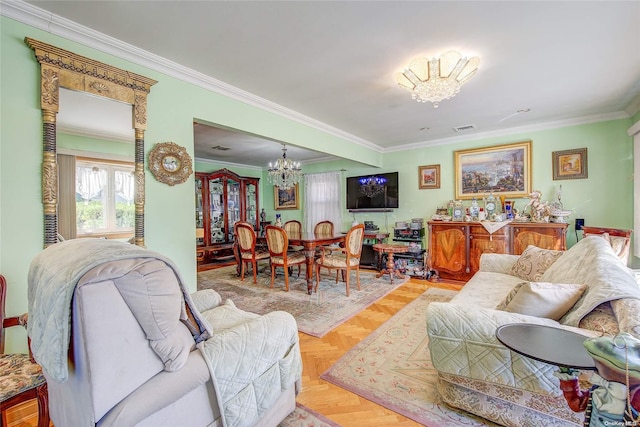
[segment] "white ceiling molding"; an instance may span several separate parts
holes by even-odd
[[[383,153],[383,148],[373,143],[282,106],[211,77],[161,57],[69,20],[47,12],[28,3],[17,0],[3,0],[0,4],[0,14],[58,36],[159,72],[230,98],[278,115],[375,151]]]
[[[534,125],[509,128],[497,131],[490,131],[414,143],[385,148],[270,101],[256,96],[243,90],[191,69],[71,21],[19,0],[1,0],[0,5],[0,14],[7,17],[55,35],[159,72],[230,98],[275,114],[380,153],[386,153],[466,141],[470,141],[512,134],[630,117],[640,111],[640,94],[634,98],[624,112],[618,112],[601,115],[594,115],[565,120],[553,121]]]
[[[469,141],[475,141],[492,137],[507,136],[512,134],[532,132],[579,125],[627,118],[631,117],[625,112],[613,112],[615,113],[593,115],[577,118],[540,123],[527,126],[515,127],[502,130],[482,132],[475,134],[441,139],[400,146],[387,149],[385,152],[394,152],[440,145]]]
[[[630,116],[634,116],[636,113],[640,112],[640,94],[638,94],[625,109],[625,110]]]
[[[233,163],[229,162],[214,160],[216,159],[211,159],[195,157],[194,160],[201,163],[212,164],[218,165],[226,167],[236,167],[253,170],[260,171],[260,172],[265,168],[250,165]]]

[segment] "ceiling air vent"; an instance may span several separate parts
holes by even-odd
[[[222,145],[219,145],[211,147],[212,150],[225,151],[231,150],[230,149],[230,147],[220,146]]]
[[[466,132],[474,130],[476,130],[476,126],[474,125],[463,125],[465,126],[454,127],[453,130],[458,133]]]

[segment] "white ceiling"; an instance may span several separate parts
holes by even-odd
[[[102,38],[113,46],[129,49],[123,42],[223,82],[222,86],[255,103],[327,129],[382,152],[469,139],[512,131],[549,127],[556,123],[569,123],[628,116],[640,108],[640,1],[497,2],[337,1],[29,1],[33,5],[55,14],[47,28],[70,38],[80,31],[73,21],[116,39]],[[480,70],[453,99],[443,101],[438,109],[413,101],[409,93],[395,84],[393,75],[417,55],[434,56],[451,49],[480,58]],[[200,133],[206,126],[196,125],[196,157],[208,157],[212,146],[236,144],[229,131]],[[250,164],[249,155],[255,154],[253,164],[260,165],[280,152],[280,146],[269,140],[270,153],[235,148],[226,162]],[[459,135],[452,128],[474,124],[476,129]],[[295,158],[292,146],[288,156]],[[7,0],[11,4],[28,4]],[[530,108],[528,113],[515,113]]]

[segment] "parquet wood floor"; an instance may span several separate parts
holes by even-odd
[[[351,348],[366,337],[407,304],[419,296],[429,287],[436,287],[459,290],[462,286],[453,282],[433,283],[421,280],[412,279],[321,338],[317,338],[300,333],[300,344],[303,361],[302,391],[297,397],[298,402],[322,414],[344,427],[414,427],[420,424],[325,381],[318,377]],[[37,406],[34,399],[8,412],[8,427],[37,427]]]

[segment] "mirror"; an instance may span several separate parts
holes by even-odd
[[[156,81],[73,53],[33,39],[25,38],[25,42],[34,52],[37,60],[41,66],[41,107],[43,118],[43,147],[42,192],[44,211],[44,247],[58,242],[58,166],[56,156],[56,116],[60,109],[60,87],[65,88],[130,104],[132,113],[132,125],[135,135],[135,178],[134,193],[135,217],[134,244],[144,247],[144,133],[146,129],[146,100],[151,87]]]

